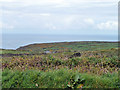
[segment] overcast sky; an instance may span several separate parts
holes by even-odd
[[[0,0],[0,17],[3,17],[1,18],[0,19],[0,28],[2,31],[2,33],[12,33],[35,34],[57,34],[63,34],[72,35],[70,34],[77,35],[103,35],[117,35],[118,33],[118,1],[120,0]]]

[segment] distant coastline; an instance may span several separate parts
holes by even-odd
[[[55,44],[59,43],[57,44],[64,43],[72,43],[85,42],[98,43],[118,43],[120,41],[66,41],[64,42],[52,42],[40,43],[33,43],[19,46],[18,48],[14,49],[8,49],[0,48],[2,50],[16,50],[20,48],[21,48],[33,45],[36,45],[47,44],[45,45],[50,44]]]
[[[22,46],[25,46],[30,44],[39,43],[48,43],[63,42],[72,42],[87,41],[103,41],[114,42],[118,41],[118,36],[116,35],[43,35],[35,34],[37,35],[33,34],[3,34],[2,37],[2,41],[0,42],[2,45],[1,44],[0,48],[7,49],[16,49]]]

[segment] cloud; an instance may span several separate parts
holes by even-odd
[[[13,29],[15,27],[12,25],[10,25],[6,23],[0,22],[0,29]]]
[[[19,11],[9,10],[2,10],[3,17],[6,16],[8,17],[11,16],[13,17],[13,15],[20,17],[35,17],[33,18],[37,17],[35,18],[40,17],[47,17],[51,16],[51,13],[32,13]]]
[[[36,3],[36,5],[38,1],[40,1],[42,3],[47,3],[45,2],[52,3],[60,3],[67,2],[68,0],[34,0],[36,1],[32,0],[0,0],[0,2],[26,2]],[[118,2],[120,0],[70,0],[68,1],[71,2],[78,2],[76,3],[81,2]],[[33,1],[34,1],[35,2],[33,2]]]
[[[52,14],[48,13],[42,13],[38,15],[45,16],[50,16]]]
[[[50,30],[56,30],[58,28],[52,23],[47,23],[46,25],[45,23],[45,28],[49,29]]]
[[[13,2],[17,0],[15,0],[0,0],[0,2]]]
[[[99,14],[103,13],[106,13],[110,15],[112,14],[110,13],[114,13],[117,12],[117,8],[113,10],[113,9],[110,8],[113,7],[117,7],[117,0],[34,0],[36,1],[32,0],[9,0],[11,1],[7,0],[4,0],[0,1],[2,5],[2,10],[19,12],[28,13],[28,12],[33,13],[49,13],[54,14],[52,13],[64,14],[62,13],[67,14],[91,14],[92,12],[92,16],[94,14],[101,13]],[[103,12],[103,10],[98,9],[101,8],[101,7],[105,9],[105,12]]]
[[[24,6],[39,5],[42,5],[40,6],[47,5],[66,5],[65,2],[66,4],[65,0],[34,0],[36,1],[32,0],[0,0],[0,2],[5,3],[11,3],[12,1],[12,4],[17,3],[22,4]]]
[[[101,30],[117,30],[118,26],[118,22],[116,21],[109,21],[105,22],[102,23],[98,24],[97,23],[97,28]]]
[[[34,0],[36,1],[32,0],[0,0],[1,3],[3,3],[3,6],[10,7],[21,7],[25,6],[23,7],[28,6],[37,6],[35,5],[42,6],[47,6],[48,8],[48,6],[57,8],[58,6],[58,8],[63,7],[74,7],[72,6],[77,7],[85,7],[83,8],[88,7],[86,8],[90,7],[94,7],[99,6],[104,7],[108,6],[115,5],[118,3],[118,0]]]
[[[37,33],[41,33],[44,31],[45,33],[51,31],[50,33],[59,31],[62,33],[61,31],[63,31],[67,33],[71,32],[72,33],[76,31],[78,31],[78,33],[85,32],[85,34],[90,32],[89,31],[91,30],[91,34],[94,29],[95,30],[100,29],[99,31],[102,32],[101,30],[105,31],[106,29],[110,30],[115,29],[117,29],[115,20],[117,20],[117,4],[118,0],[0,0],[1,3],[3,7],[1,9],[3,10],[3,14],[2,18],[4,23],[3,25],[0,25],[0,28],[5,28],[9,30],[6,32],[12,32],[8,29],[14,29],[13,31],[18,32],[23,32],[21,33],[28,32],[35,32],[35,30],[39,30],[38,31]]]
[[[78,18],[74,16],[76,15],[66,15],[68,16],[64,16],[63,20],[62,20],[65,26],[70,26],[74,24],[72,23],[76,23],[75,22]]]
[[[86,22],[88,24],[94,24],[94,20],[90,18],[88,18],[83,21]]]
[[[0,22],[0,28],[2,28],[2,22]]]

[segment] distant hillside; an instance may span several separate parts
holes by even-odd
[[[72,50],[70,49],[74,50],[78,50],[77,51],[79,50],[86,51],[90,50],[89,51],[93,50],[91,51],[102,49],[100,48],[105,49],[117,48],[118,46],[118,42],[110,42],[96,41],[82,41],[80,42],[61,42],[57,43],[59,42],[55,43],[46,43],[36,44],[32,44],[18,48],[17,50],[21,50],[36,51],[43,51],[54,50],[52,51],[57,50]]]

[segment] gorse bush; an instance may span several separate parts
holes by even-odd
[[[53,70],[63,68],[68,68],[76,71],[76,70],[82,73],[84,72],[88,72],[97,74],[102,75],[100,74],[116,72],[119,70],[118,61],[117,55],[112,58],[104,58],[88,57],[74,57],[69,59],[63,60],[65,59],[54,58],[56,57],[51,55],[45,56],[33,55],[35,56],[27,56],[19,57],[21,56],[13,57],[9,58],[9,60],[5,59],[3,59],[4,61],[2,63],[2,68],[3,70],[7,68],[13,70],[11,69],[22,70],[32,69],[37,70],[42,70],[44,71],[52,69]]]

